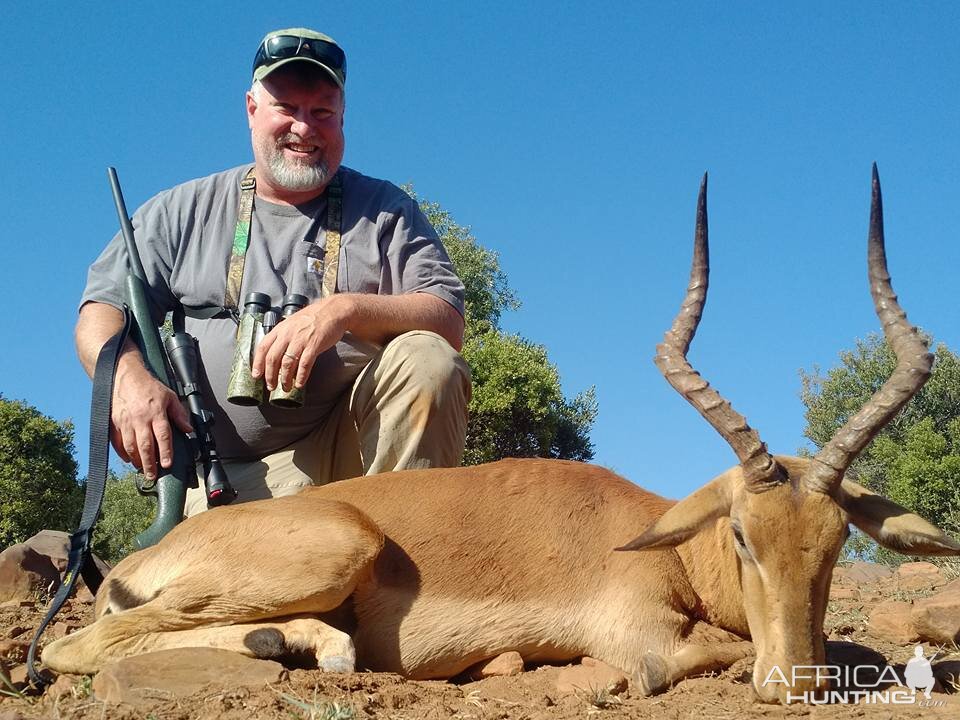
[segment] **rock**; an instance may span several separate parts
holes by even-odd
[[[122,659],[107,664],[94,678],[93,689],[96,698],[109,704],[125,703],[133,705],[153,704],[158,701],[188,696],[211,684],[232,689],[244,686],[257,686],[278,682],[285,673],[283,666],[273,661],[252,659],[231,651],[209,648],[181,648],[150,653]]]
[[[15,638],[28,632],[29,628],[21,626],[13,626],[7,630],[6,635],[7,638]]]
[[[19,711],[13,710],[9,710],[5,711],[0,711],[0,720],[26,720],[25,716],[22,715]]]
[[[31,642],[29,639],[18,639],[4,639],[0,640],[0,658],[8,660],[14,663],[20,663],[25,662]]]
[[[556,681],[556,688],[560,693],[569,694],[579,694],[599,692],[603,691],[616,696],[628,688],[628,678],[623,672],[598,660],[584,657],[581,665],[564,667],[559,671]]]
[[[44,530],[22,543],[8,547],[0,555],[0,603],[7,604],[19,601],[35,601],[39,595],[56,591],[60,584],[60,579],[67,566],[69,553],[69,534],[61,531]],[[74,595],[81,602],[88,603],[93,602],[93,596],[80,578]],[[110,570],[110,565],[93,555],[93,561],[104,575]]]
[[[0,602],[0,609],[32,608],[36,607],[36,603],[32,601],[14,600],[10,600],[6,601]]]
[[[833,574],[833,582],[842,584],[851,587],[860,587],[867,585],[875,584],[892,576],[893,571],[890,567],[869,562],[857,561],[848,566],[835,567]]]
[[[912,604],[908,602],[889,600],[876,605],[869,618],[868,631],[874,637],[898,644],[907,644],[915,642],[918,638],[917,634],[913,627],[911,616]]]
[[[915,601],[911,614],[913,625],[920,639],[935,644],[953,644],[960,641],[960,580],[955,580],[933,596]]]
[[[51,639],[59,639],[77,630],[80,626],[76,623],[63,621],[58,621],[51,626],[49,630]]]
[[[518,652],[510,651],[501,654],[491,660],[478,663],[468,673],[471,680],[479,680],[490,677],[503,676],[516,676],[524,671],[524,661]]]
[[[26,540],[23,544],[31,548],[40,554],[51,558],[61,575],[66,569],[69,556],[70,534],[64,531],[43,530]],[[102,574],[106,575],[112,567],[97,556],[93,554],[93,560]]]
[[[59,676],[54,683],[47,687],[45,693],[49,698],[54,699],[58,698],[64,695],[72,695],[77,676],[68,675],[64,674]]]
[[[27,670],[27,666],[24,664],[19,664],[14,666],[7,672],[7,677],[16,690],[24,690],[29,684],[29,676]]]
[[[856,599],[858,594],[857,590],[850,588],[833,586],[830,590],[829,597],[830,600],[849,600]]]
[[[0,554],[0,601],[13,602],[35,601],[41,593],[54,591],[59,586],[60,577],[56,567],[50,559],[23,544],[17,544],[9,547]]]
[[[899,589],[906,591],[918,591],[927,590],[943,586],[946,582],[938,567],[928,562],[905,563],[898,568],[896,573]]]
[[[57,568],[60,576],[65,572],[68,563],[70,542],[70,534],[64,531],[44,530],[27,539],[24,544],[30,547],[42,555],[48,556]],[[87,588],[81,576],[78,581],[74,595],[82,602],[93,602],[93,596]],[[96,566],[105,577],[112,567],[94,554],[93,559]]]

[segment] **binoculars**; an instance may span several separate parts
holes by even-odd
[[[293,387],[288,391],[278,384],[268,397],[263,377],[253,379],[251,372],[253,357],[260,342],[277,324],[306,306],[310,300],[305,296],[296,293],[284,296],[279,314],[271,308],[271,296],[257,292],[251,292],[245,297],[243,310],[240,316],[234,355],[228,382],[227,398],[230,403],[245,406],[257,406],[268,400],[272,406],[284,408],[294,408],[303,406],[305,396],[304,389]]]

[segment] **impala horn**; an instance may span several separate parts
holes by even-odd
[[[686,355],[701,318],[708,287],[709,263],[707,206],[706,201],[708,175],[704,174],[699,193],[693,256],[689,286],[679,312],[658,348],[654,361],[669,383],[711,424],[733,449],[743,469],[745,486],[748,491],[756,493],[765,491],[786,481],[786,473],[775,461],[758,435],[740,414],[694,370],[687,360]]]
[[[802,486],[808,490],[831,494],[837,489],[847,468],[861,451],[919,390],[930,376],[933,359],[926,342],[909,322],[893,291],[886,263],[881,190],[877,167],[875,162],[872,169],[872,195],[870,224],[868,236],[868,277],[875,308],[886,338],[897,359],[897,365],[891,376],[860,410],[841,427],[815,457],[801,480]]]

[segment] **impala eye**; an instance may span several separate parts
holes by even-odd
[[[741,528],[737,526],[731,526],[736,541],[741,548],[745,548],[745,544]]]

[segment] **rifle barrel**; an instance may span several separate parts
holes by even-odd
[[[115,167],[108,167],[108,175],[117,212],[119,217],[121,230],[127,250],[128,260],[133,274],[145,284],[147,281],[140,257],[135,242],[133,225],[128,215]]]

